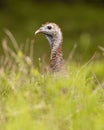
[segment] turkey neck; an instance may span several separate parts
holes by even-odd
[[[51,52],[50,63],[50,67],[51,71],[56,72],[60,71],[64,63],[62,51],[62,44],[60,43],[58,47],[54,45],[56,44],[53,43],[53,46],[51,48]]]

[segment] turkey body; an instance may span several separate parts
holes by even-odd
[[[48,40],[50,45],[51,50],[50,61],[49,67],[51,72],[58,72],[62,70],[64,65],[64,62],[62,50],[62,44],[63,38],[61,30],[57,24],[53,23],[47,23],[43,25],[35,32],[35,34],[39,33],[43,33]]]

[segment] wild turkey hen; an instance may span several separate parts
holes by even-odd
[[[57,72],[61,70],[62,70],[62,69],[64,65],[64,63],[62,51],[62,42],[63,38],[61,30],[57,24],[53,23],[47,23],[43,25],[35,32],[35,34],[39,33],[43,33],[45,35],[49,42],[51,49],[50,63],[49,67],[50,65],[50,70],[53,72]]]

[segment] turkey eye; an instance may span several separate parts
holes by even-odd
[[[47,26],[48,29],[50,30],[52,27],[51,26]]]

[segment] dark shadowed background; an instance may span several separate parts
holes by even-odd
[[[6,38],[8,41],[9,46],[11,46],[11,42],[5,33],[4,29],[7,29],[11,31],[11,32],[14,36],[17,42],[22,45],[22,44],[31,43],[34,39],[34,58],[35,62],[37,62],[39,57],[41,58],[46,55],[46,60],[49,60],[50,48],[47,41],[42,34],[38,35],[35,36],[34,33],[41,25],[42,24],[46,22],[53,22],[57,23],[61,27],[63,34],[64,39],[63,44],[64,58],[67,59],[75,46],[76,46],[76,48],[74,54],[72,58],[73,59],[77,61],[86,61],[90,59],[96,51],[99,55],[100,54],[100,50],[99,50],[98,46],[104,46],[104,1],[102,0],[49,0],[0,0],[0,47],[2,43],[2,40]],[[4,52],[0,49],[0,56]]]

